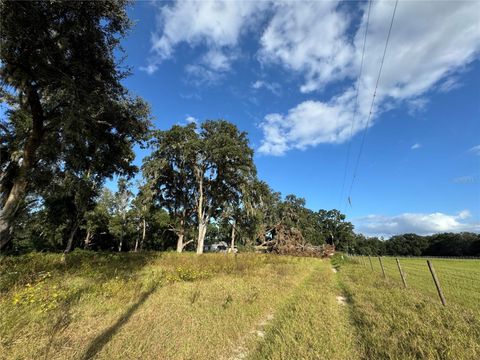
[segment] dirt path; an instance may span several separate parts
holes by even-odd
[[[225,358],[229,360],[242,360],[247,358],[261,345],[264,340],[266,333],[270,328],[275,317],[275,313],[279,311],[289,303],[293,297],[297,296],[302,287],[308,279],[312,276],[316,269],[313,269],[308,273],[299,281],[298,286],[291,291],[291,293],[279,307],[270,311],[260,319],[248,333],[241,337],[236,346],[233,350],[231,355]]]
[[[248,349],[244,347],[240,357],[233,358],[236,359],[355,359],[357,353],[353,341],[354,337],[348,322],[348,312],[345,307],[346,303],[337,284],[336,275],[332,270],[329,262],[319,262],[310,275],[304,280],[287,300],[284,305],[275,312],[274,318],[263,330],[262,336],[258,336],[255,344],[250,344]]]

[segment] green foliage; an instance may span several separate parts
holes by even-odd
[[[212,274],[207,270],[198,270],[186,268],[180,266],[175,269],[175,275],[170,277],[169,280],[173,280],[178,279],[182,281],[194,281],[198,279],[202,279],[210,277]]]
[[[465,232],[466,233],[451,233],[437,234],[427,238],[428,247],[422,250],[422,255],[449,256],[473,256],[480,257],[480,234],[469,233]]]
[[[375,237],[368,237],[368,238],[361,234],[357,234],[354,239],[352,246],[350,247],[350,251],[355,254],[370,255],[386,255],[386,241],[381,240]]]
[[[321,228],[320,232],[325,242],[335,245],[340,250],[348,250],[348,247],[351,246],[352,240],[354,236],[353,231],[353,225],[349,222],[345,221],[346,216],[337,210],[333,209],[334,210],[319,210],[317,214]]]
[[[153,150],[151,155],[144,159],[142,170],[146,180],[144,187],[152,194],[151,199],[157,206],[165,208],[172,216],[171,230],[182,240],[190,227],[195,224],[199,227],[202,225],[207,226],[211,219],[221,220],[226,217],[226,213],[231,213],[230,209],[240,206],[241,199],[245,185],[255,174],[255,167],[253,163],[253,151],[249,147],[246,133],[240,132],[234,124],[224,120],[206,120],[197,131],[195,123],[184,126],[175,125],[169,131],[157,131],[151,143]]]
[[[28,206],[19,207],[29,195],[46,200],[44,206],[48,207],[48,199],[58,191],[75,211],[71,212],[69,231],[74,236],[85,211],[103,180],[115,174],[133,174],[136,169],[131,163],[134,157],[132,146],[145,140],[149,126],[147,105],[141,99],[130,96],[121,82],[128,73],[115,61],[115,52],[119,50],[119,43],[130,25],[125,9],[126,1],[77,2],[2,1],[0,30],[2,94],[7,100],[6,116],[1,120],[2,138],[2,158],[0,231],[2,235],[2,247],[7,246],[11,228],[20,210],[28,210]]]
[[[398,255],[403,255],[420,256],[424,252],[428,245],[428,239],[424,237],[414,234],[404,234],[395,236],[394,236],[387,241],[385,246],[387,254]]]
[[[364,255],[387,255],[410,256],[457,256],[462,257],[469,256],[476,257],[480,256],[480,234],[468,233],[449,233],[437,234],[429,236],[422,236],[414,234],[409,234],[397,235],[387,240],[383,240],[373,237],[367,238],[362,235],[356,235],[349,249],[352,253]]]

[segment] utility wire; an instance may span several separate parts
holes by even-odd
[[[396,0],[392,15],[392,16],[388,33],[381,62],[373,96],[368,117],[363,134],[361,143],[353,175],[351,184],[349,189],[348,198],[349,203],[351,204],[350,198],[352,189],[356,179],[359,164],[361,156],[363,150],[368,129],[372,114],[378,87],[385,59],[392,28],[393,26],[395,16],[398,3],[398,0]]]
[[[368,12],[363,42],[361,61],[359,75],[357,79],[355,101],[354,106],[354,110],[352,120],[349,139],[348,144],[345,165],[344,170],[341,190],[340,197],[340,201],[342,201],[345,187],[346,178],[350,155],[351,147],[351,140],[353,133],[354,125],[358,108],[358,99],[360,83],[363,71],[364,58],[366,45],[367,35],[368,31],[371,8],[371,3],[372,5],[373,0],[369,0]]]

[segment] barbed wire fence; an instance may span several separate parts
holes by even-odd
[[[480,304],[480,258],[470,257],[402,257],[376,256],[365,256],[348,254],[348,257],[358,264],[390,281],[397,282],[400,287],[416,289],[432,297],[437,297],[442,305],[446,306],[450,302],[475,308]]]

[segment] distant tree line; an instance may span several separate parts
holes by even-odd
[[[480,234],[465,232],[460,233],[443,233],[427,236],[423,236],[415,234],[406,234],[394,236],[387,240],[380,239],[375,237],[367,237],[357,234],[349,244],[345,245],[351,253],[363,255],[379,255],[402,256],[433,256],[480,257]]]

